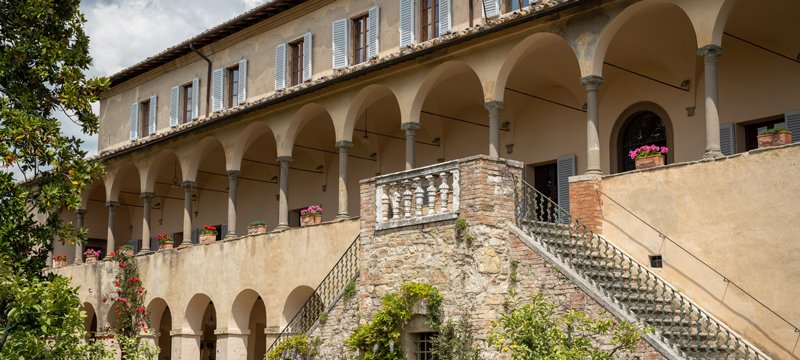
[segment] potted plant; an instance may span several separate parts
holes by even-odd
[[[157,236],[158,244],[158,249],[159,251],[164,250],[168,250],[173,248],[174,242],[170,235],[168,234],[161,234]]]
[[[83,254],[85,257],[85,263],[89,264],[96,263],[100,256],[100,251],[92,249],[87,249]]]
[[[310,210],[306,209],[302,209],[301,212],[301,226],[307,226],[312,224],[313,222],[313,214],[308,211]]]
[[[310,215],[313,219],[313,224],[320,224],[321,222],[323,209],[318,205],[311,205],[313,206],[309,206],[307,210]]]
[[[776,128],[759,131],[759,135],[757,137],[758,144],[758,148],[777,146],[788,144],[792,143],[792,133],[788,129],[780,127],[776,127]]]
[[[635,161],[636,169],[645,169],[665,165],[664,155],[670,150],[665,146],[649,145],[645,145],[629,152],[629,157]]]
[[[58,255],[53,257],[53,267],[56,268],[65,267],[67,264],[67,257],[63,255]]]
[[[252,222],[251,222],[247,229],[248,229],[248,235],[252,235],[263,234],[267,232],[267,227],[265,221],[261,220],[257,220]]]
[[[121,252],[128,256],[132,256],[134,255],[134,251],[132,246],[130,245],[124,245],[120,247],[120,252]]]
[[[204,225],[201,232],[199,239],[201,245],[205,245],[210,244],[215,242],[218,233],[215,226]]]

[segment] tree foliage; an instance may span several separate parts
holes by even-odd
[[[94,134],[98,128],[98,119],[91,111],[91,103],[97,100],[97,94],[108,86],[108,80],[100,78],[88,79],[84,74],[91,62],[88,52],[89,41],[83,30],[85,20],[79,10],[79,0],[0,0],[0,163],[5,167],[0,173],[0,274],[0,355],[5,358],[14,354],[42,354],[33,358],[65,358],[60,355],[86,349],[73,336],[82,337],[83,326],[78,308],[77,295],[67,282],[45,272],[48,254],[55,238],[79,242],[86,234],[58,218],[62,208],[76,209],[80,201],[80,194],[102,170],[100,164],[85,159],[87,153],[80,148],[81,140],[63,134],[56,114],[62,113],[86,134]],[[33,313],[31,299],[37,299],[41,311]]]

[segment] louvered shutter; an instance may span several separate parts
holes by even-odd
[[[149,107],[150,106],[149,112],[148,127],[148,134],[151,135],[155,134],[157,125],[157,112],[158,108],[157,103],[157,97],[158,96],[154,95],[150,97]]]
[[[239,61],[238,72],[239,70],[238,94],[238,102],[241,106],[246,100],[247,96],[246,97],[247,81],[247,59],[243,59]]]
[[[191,239],[190,239],[192,244],[196,245],[199,243],[199,239],[200,229],[198,228],[194,229],[193,229],[191,233]]]
[[[720,125],[720,149],[723,155],[728,156],[732,155],[736,153],[735,128],[735,123],[726,123]]]
[[[199,89],[200,81],[198,77],[195,77],[192,81],[192,120],[196,120],[199,115],[199,96],[200,92]]]
[[[286,80],[286,73],[285,69],[286,63],[286,44],[284,43],[276,46],[275,78],[275,90],[281,90],[285,88]]]
[[[178,124],[179,120],[178,120],[180,112],[180,87],[176,86],[171,89],[170,94],[170,114],[169,123],[170,127],[176,127]]]
[[[557,204],[568,213],[570,209],[569,198],[569,177],[575,175],[576,171],[576,160],[574,155],[566,155],[557,159]],[[559,215],[559,222],[564,221],[565,217]]]
[[[414,0],[400,0],[400,41],[400,48],[414,44],[415,40],[414,29],[414,19],[415,13],[414,4]]]
[[[380,10],[378,6],[374,6],[369,9],[367,22],[368,40],[367,38],[368,43],[367,56],[369,59],[376,58],[379,53],[380,23]]]
[[[218,233],[218,237],[219,239],[223,239],[227,236],[228,232],[228,225],[226,224],[221,224],[220,228],[221,228],[219,232]]]
[[[791,112],[785,114],[785,119],[787,128],[792,134],[792,143],[800,141],[800,110]]]
[[[139,245],[139,240],[129,240],[126,245],[130,245],[132,247],[134,254],[138,253],[139,251],[140,246]]]
[[[222,110],[223,106],[223,99],[224,93],[223,89],[224,73],[224,69],[220,68],[214,70],[212,74],[212,112],[216,112]]]
[[[304,35],[303,46],[303,71],[302,75],[303,81],[307,81],[311,80],[312,74],[312,48],[313,50],[312,41],[312,34],[309,32]]]
[[[451,28],[451,13],[450,8],[451,0],[439,0],[439,10],[438,14],[439,26],[439,34],[442,35],[449,33]]]
[[[489,18],[500,15],[500,8],[499,4],[497,0],[481,0],[483,1],[484,9],[484,15],[487,17],[485,18]]]
[[[348,63],[347,54],[348,56],[347,48],[348,40],[347,31],[348,19],[341,19],[333,21],[332,28],[333,39],[332,43],[333,55],[333,69],[339,69],[347,67]]]
[[[153,251],[157,250],[159,246],[159,243],[157,237],[151,237],[150,240],[150,250]],[[174,237],[173,238],[174,240]]]
[[[138,119],[139,105],[140,104],[136,103],[131,104],[130,119],[130,140],[133,141],[138,138]]]

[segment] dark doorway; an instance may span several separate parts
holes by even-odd
[[[557,204],[558,200],[557,175],[557,163],[538,165],[533,167],[534,175],[534,188],[553,202]],[[549,206],[548,202],[543,199],[536,206],[536,217],[538,221],[555,221],[556,215],[556,210],[554,206]]]
[[[645,145],[667,146],[667,131],[664,123],[658,115],[650,111],[642,111],[634,114],[624,122],[620,130],[619,136],[618,155],[618,163],[617,172],[623,172],[635,169],[635,161],[628,156],[630,151]],[[665,163],[669,162],[669,154],[665,154]]]

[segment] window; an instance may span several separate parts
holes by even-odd
[[[367,60],[368,54],[368,27],[367,23],[368,19],[368,14],[363,15],[352,19],[352,34],[351,34],[353,54],[352,53],[353,64],[358,64]]]
[[[149,130],[150,108],[150,100],[146,100],[140,103],[139,108],[139,137],[141,138],[149,136]]]
[[[787,128],[787,124],[785,119],[782,115],[781,117],[746,125],[745,128],[745,139],[746,151],[752,150],[758,148],[758,143],[757,139],[759,132],[776,128]]]
[[[303,49],[304,41],[302,38],[298,40],[289,44],[289,85],[292,86],[300,84],[303,80]]]
[[[433,352],[433,341],[437,334],[436,332],[423,332],[421,333],[417,333],[414,341],[414,359],[421,360],[431,360],[435,359]]]
[[[634,114],[626,120],[620,130],[619,136],[618,159],[618,172],[630,171],[635,169],[635,163],[628,155],[630,151],[645,145],[667,146],[667,131],[664,123],[658,115],[650,111],[642,111]],[[670,154],[665,154],[665,162],[668,161]]]
[[[227,78],[228,82],[227,87],[228,93],[229,95],[227,99],[227,107],[235,107],[239,105],[239,74],[240,74],[238,65],[232,67],[227,69]]]
[[[506,11],[509,12],[513,11],[517,11],[524,7],[523,2],[528,0],[507,0],[506,5]]]
[[[420,41],[423,42],[433,39],[439,36],[438,32],[439,24],[437,4],[438,0],[420,0],[421,11],[420,12]]]
[[[181,103],[182,101],[180,121],[181,124],[190,122],[194,118],[192,113],[193,109],[193,90],[192,83],[190,83],[182,86],[182,96]]]

